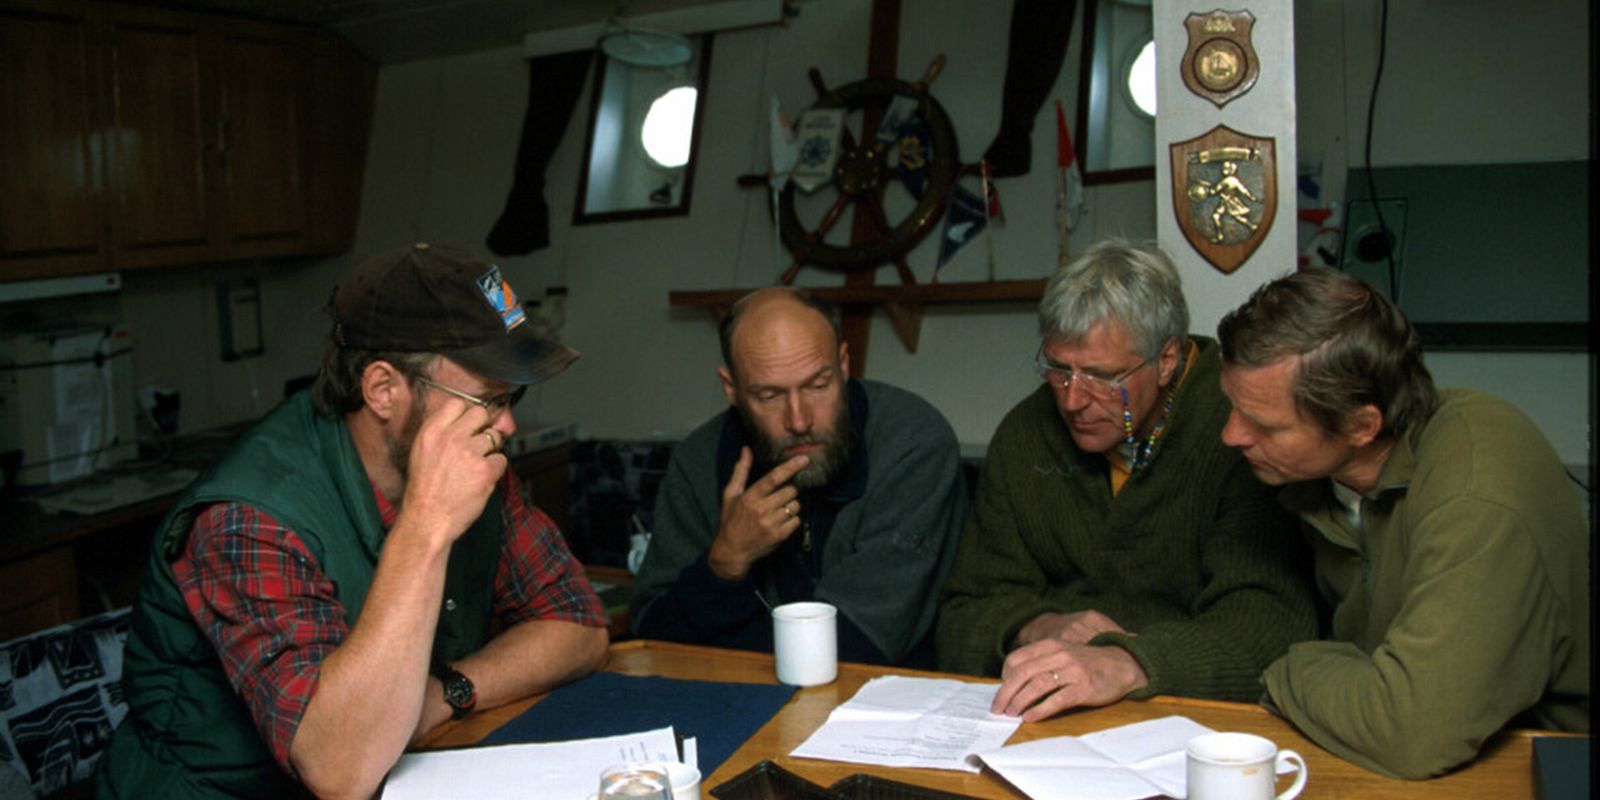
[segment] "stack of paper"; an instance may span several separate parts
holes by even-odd
[[[554,743],[508,745],[404,754],[389,775],[381,795],[384,800],[431,800],[444,797],[469,797],[475,800],[527,800],[530,796],[554,800],[585,800],[598,792],[599,773],[606,767],[622,762],[679,761],[674,731],[670,727],[641,733]],[[693,754],[686,754],[688,763],[695,763]]]
[[[1186,744],[1191,738],[1215,732],[1185,717],[1171,716],[1100,731],[1079,737],[1059,737],[1033,741],[981,754],[976,757],[1034,800],[1135,800],[1161,794],[1180,799],[1186,796]]]
[[[968,755],[1001,747],[1021,723],[1021,719],[989,713],[998,684],[978,684],[952,680],[888,676],[870,680],[848,702],[836,708],[817,731],[790,754],[799,757],[899,767],[917,767],[978,772],[982,767],[965,759]]]

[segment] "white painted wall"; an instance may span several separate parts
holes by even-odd
[[[1589,36],[1591,10],[1586,0],[1542,0],[1513,7],[1490,0],[1412,0],[1389,3],[1387,55],[1375,110],[1371,152],[1374,166],[1514,162],[1588,158],[1591,106]],[[1376,68],[1380,2],[1372,0],[1333,3],[1304,0],[1295,4],[1301,161],[1322,163],[1324,183],[1333,201],[1341,200],[1346,169],[1363,165],[1369,94]],[[1584,353],[1430,352],[1426,361],[1438,384],[1476,387],[1515,402],[1537,422],[1566,464],[1588,464],[1592,421],[1590,358]]]
[[[832,84],[857,80],[865,71],[868,0],[805,0],[791,25],[725,33],[716,38],[692,213],[685,218],[571,227],[588,99],[583,98],[546,179],[552,210],[552,247],[500,262],[516,289],[528,296],[556,284],[571,288],[564,337],[586,354],[569,372],[540,389],[519,417],[577,422],[586,437],[679,436],[722,407],[714,373],[718,358],[714,325],[707,314],[668,308],[669,290],[750,287],[771,283],[782,270],[763,194],[735,187],[736,176],[765,169],[767,103],[775,94],[793,115],[813,100],[804,72],[815,65]],[[263,277],[267,357],[246,364],[222,365],[215,355],[211,270],[130,280],[124,304],[144,343],[135,366],[141,383],[183,382],[186,430],[246,418],[274,402],[283,378],[314,370],[327,324],[315,314],[335,279],[356,257],[422,239],[480,249],[507,196],[525,106],[528,75],[519,47],[394,66],[381,71],[358,238],[352,255],[318,262],[237,267]],[[1543,0],[1530,9],[1474,0],[1416,0],[1391,4],[1391,59],[1385,81],[1374,161],[1388,163],[1582,156],[1587,134],[1587,11],[1581,0]],[[926,315],[919,353],[907,354],[880,315],[873,324],[868,374],[918,391],[946,413],[964,444],[984,444],[1007,409],[1033,386],[1034,310],[1020,306],[936,306]],[[1338,175],[1359,155],[1377,0],[1295,3],[1300,146]],[[911,80],[941,51],[949,63],[931,89],[953,118],[965,160],[979,156],[996,130],[1010,5],[920,0],[904,5],[899,73]],[[1582,355],[1436,354],[1428,361],[1442,383],[1474,385],[1500,393],[1527,408],[1569,462],[1587,462],[1588,367]],[[1046,277],[1055,265],[1054,121],[1048,105],[1035,124],[1033,172],[998,182],[1008,223],[962,251],[941,275],[944,281],[983,280],[992,243],[996,279]],[[1072,238],[1074,251],[1104,236],[1154,239],[1158,212],[1152,183],[1088,187],[1089,212]],[[1264,275],[1245,280],[1189,285],[1194,306],[1214,309],[1238,302]],[[1076,108],[1076,42],[1053,96]],[[921,280],[931,273],[935,251],[923,246],[909,258]],[[800,283],[836,286],[842,277],[807,269]],[[1535,66],[1546,66],[1549,84],[1527,79]]]
[[[1292,269],[1297,255],[1294,182],[1297,159],[1293,44],[1294,4],[1289,0],[1274,0],[1253,5],[1252,43],[1261,66],[1253,88],[1218,109],[1213,103],[1190,92],[1181,78],[1180,64],[1189,43],[1185,22],[1190,14],[1206,14],[1218,8],[1212,0],[1157,0],[1154,6],[1158,67],[1158,103],[1155,196],[1158,240],[1173,259],[1184,282],[1193,330],[1212,336],[1223,314],[1240,304],[1253,288]],[[1211,266],[1185,239],[1174,210],[1169,145],[1205,135],[1220,124],[1245,135],[1274,140],[1277,190],[1275,220],[1254,252],[1230,274]]]

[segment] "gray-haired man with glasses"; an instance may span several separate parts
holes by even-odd
[[[1289,531],[1293,524],[1242,460],[1217,440],[1230,410],[1218,387],[1219,361],[1215,341],[1188,334],[1188,312],[1177,271],[1161,251],[1110,240],[1096,245],[1056,273],[1045,288],[1039,311],[1040,343],[1033,364],[1045,383],[1011,410],[993,436],[953,571],[943,588],[937,643],[941,669],[1002,678],[992,711],[1035,721],[1075,706],[1090,706],[1161,693],[1243,700],[1258,698],[1260,670],[1295,641],[1316,636],[1312,591]]]

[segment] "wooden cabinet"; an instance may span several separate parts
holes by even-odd
[[[65,5],[50,12],[0,5],[0,279],[45,270],[60,275],[88,272],[105,268],[108,244],[105,234],[97,100],[102,97],[98,51],[92,43],[91,26],[83,7]]]
[[[339,251],[353,240],[377,69],[333,34],[315,29],[135,6],[56,0],[0,0],[0,196],[0,280]],[[337,167],[314,173],[314,164]]]
[[[214,203],[207,166],[212,116],[209,106],[214,87],[208,83],[209,43],[197,18],[139,8],[111,13],[104,23],[104,50],[107,65],[108,115],[105,131],[114,251],[110,268],[129,268],[198,261],[211,254]]]
[[[222,206],[220,237],[222,248],[237,258],[305,253],[309,216],[306,158],[307,141],[312,134],[307,113],[310,106],[309,42],[263,26],[229,25],[219,33],[217,71],[219,79],[217,169]]]
[[[0,564],[0,584],[8,587],[0,597],[0,643],[46,628],[71,622],[79,616],[78,589],[72,551],[64,548],[48,551],[17,562]]]

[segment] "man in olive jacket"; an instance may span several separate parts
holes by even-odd
[[[1303,520],[1315,554],[1317,584],[1334,610],[1328,640],[1296,644],[1265,670],[1266,701],[1319,744],[1342,757],[1391,776],[1425,779],[1471,760],[1487,738],[1507,724],[1572,731],[1589,731],[1590,662],[1589,546],[1577,499],[1553,449],[1527,417],[1508,403],[1477,391],[1434,388],[1414,330],[1392,302],[1349,275],[1318,267],[1268,283],[1220,323],[1224,388],[1235,408],[1222,435],[1267,483],[1284,485],[1280,500]]]

